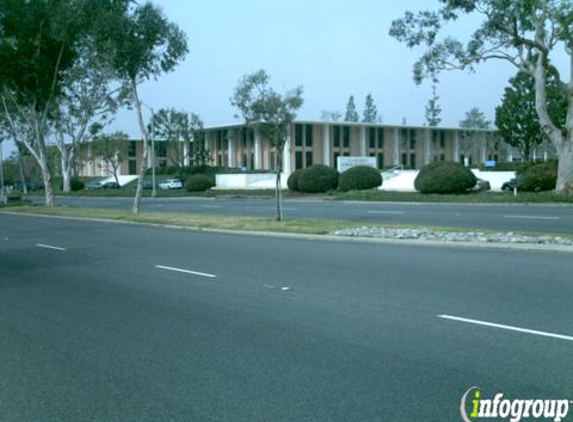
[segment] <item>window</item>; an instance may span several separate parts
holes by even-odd
[[[441,130],[443,131],[440,131],[440,148],[445,148],[445,131]]]
[[[303,139],[302,141],[303,136],[303,132],[302,125],[300,124],[296,124],[295,127],[295,146],[302,146],[303,144]]]
[[[350,127],[346,126],[344,126],[343,129],[343,147],[345,148],[349,148],[350,140]]]
[[[443,161],[441,162],[445,161],[445,154],[441,153],[443,154],[440,154],[440,161]]]
[[[409,135],[410,135],[409,144],[410,149],[416,149],[416,131],[413,129],[411,129]]]
[[[384,149],[385,139],[384,133],[384,129],[382,128],[378,128],[377,133],[377,144],[379,149]]]
[[[411,153],[410,156],[410,167],[414,169],[416,168],[416,155],[415,153]]]
[[[136,141],[130,141],[129,143],[128,152],[128,156],[131,157],[135,157],[136,155]],[[129,174],[136,174],[136,172],[132,173]]]
[[[302,169],[303,167],[303,155],[302,151],[296,151],[295,154],[295,168],[298,169]]]
[[[369,148],[374,149],[376,146],[376,129],[374,128],[369,128]]]
[[[166,157],[167,153],[167,147],[166,142],[160,141],[159,142],[155,142],[155,152],[157,157]]]
[[[377,156],[377,165],[378,169],[383,169],[384,167],[384,154],[382,153],[378,153]]]
[[[276,155],[274,151],[274,150],[270,152],[269,157],[269,168],[274,171],[276,171]]]
[[[130,175],[134,175],[137,174],[137,169],[136,160],[129,160],[128,167],[128,171]]]
[[[333,155],[333,163],[334,167],[337,167],[338,162],[338,158],[340,155],[340,153],[336,152]]]
[[[402,153],[402,166],[407,167],[408,165],[407,158],[408,158],[406,153]]]
[[[333,131],[333,145],[335,148],[339,148],[340,146],[340,127],[338,126],[334,126]]]
[[[313,145],[313,126],[311,125],[306,125],[305,128],[305,146],[310,147],[314,146]]]
[[[307,168],[311,166],[312,166],[313,162],[313,153],[311,152],[306,152],[306,163],[305,163]]]

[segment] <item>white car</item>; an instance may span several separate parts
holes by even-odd
[[[165,190],[178,189],[182,189],[183,186],[181,181],[177,179],[169,179],[164,182],[160,183],[159,186],[160,188]]]

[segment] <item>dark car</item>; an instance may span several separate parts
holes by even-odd
[[[153,189],[153,185],[152,181],[143,181],[142,184],[142,188],[146,190],[148,190]]]
[[[109,181],[102,184],[102,188],[107,189],[119,189],[120,187],[120,186],[117,182],[113,181]]]
[[[104,186],[103,185],[100,181],[93,181],[86,184],[85,187],[86,190],[91,190],[100,189]]]
[[[502,191],[505,192],[511,192],[518,187],[518,182],[517,178],[513,178],[508,181],[504,183],[503,184],[501,188]]]

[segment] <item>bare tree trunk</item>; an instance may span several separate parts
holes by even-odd
[[[137,88],[137,82],[133,79],[131,82],[131,88],[136,112],[140,131],[143,139],[143,145],[142,160],[139,167],[137,187],[133,205],[132,212],[136,214],[139,213],[141,200],[143,189],[143,179],[147,168],[148,148],[148,135],[146,130],[142,112],[141,105],[138,95]]]
[[[66,194],[71,192],[71,179],[69,161],[69,156],[68,158],[69,153],[66,147],[64,145],[63,148],[59,148],[60,150],[60,154],[61,168],[63,184],[62,191]]]
[[[54,206],[54,198],[53,187],[51,178],[51,174],[47,158],[45,155],[46,151],[42,147],[40,150],[40,158],[39,163],[42,175],[44,185],[45,197],[45,205],[49,207]]]
[[[558,166],[557,182],[555,192],[564,194],[573,195],[573,142],[570,140],[564,140],[558,150],[558,155],[559,159]]]
[[[27,195],[28,191],[27,182],[25,173],[24,162],[21,146],[19,143],[17,143],[18,155],[19,173],[22,186],[22,192]]]
[[[276,158],[276,193],[277,221],[284,221],[284,216],[282,200],[282,187],[281,183],[282,161],[282,148],[277,147]]]

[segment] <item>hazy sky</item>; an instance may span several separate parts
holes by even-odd
[[[302,84],[305,104],[299,113],[299,119],[319,120],[321,110],[344,111],[349,96],[354,95],[358,110],[361,115],[365,96],[371,92],[385,124],[400,124],[405,117],[409,124],[424,124],[425,106],[430,96],[429,83],[417,87],[412,80],[412,66],[421,51],[411,51],[388,35],[390,24],[407,10],[417,10],[438,4],[438,1],[420,0],[214,0],[204,1],[154,0],[162,6],[167,17],[178,24],[188,36],[189,52],[184,62],[173,72],[141,87],[141,98],[153,108],[173,107],[198,113],[208,126],[235,122],[235,110],[229,105],[229,97],[241,76],[263,68],[271,75],[271,82],[279,92]],[[470,107],[477,106],[491,119],[507,81],[516,71],[510,66],[500,63],[483,64],[473,75],[466,72],[450,72],[442,74],[439,90],[443,126],[456,126]],[[132,111],[119,114],[113,129],[123,129],[133,136],[138,135]],[[463,29],[472,26],[470,22],[465,22],[455,31],[463,36]]]

